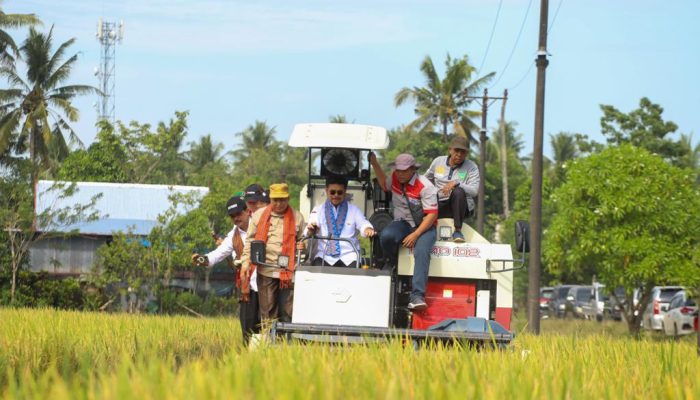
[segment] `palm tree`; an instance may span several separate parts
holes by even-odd
[[[47,35],[30,28],[28,36],[19,50],[26,65],[26,80],[21,77],[14,68],[0,65],[0,76],[6,77],[12,88],[0,90],[0,154],[6,151],[14,140],[16,150],[21,153],[28,149],[33,163],[38,166],[48,166],[51,159],[61,159],[68,155],[69,149],[63,132],[68,132],[70,141],[81,144],[80,140],[68,123],[79,120],[79,111],[70,103],[75,96],[100,92],[92,86],[80,85],[59,86],[68,79],[78,55],[76,54],[63,61],[66,50],[75,42],[74,38],[60,45],[55,52],[51,55],[53,26]]]
[[[195,172],[201,171],[206,166],[220,163],[223,161],[223,157],[222,153],[224,149],[224,145],[221,143],[214,144],[211,135],[205,135],[200,138],[199,142],[190,142],[189,145],[190,149],[185,153],[185,159]]]
[[[550,135],[550,142],[552,147],[554,163],[559,166],[563,165],[566,162],[578,157],[579,155],[578,149],[574,135],[566,132],[561,132],[554,135]]]
[[[481,88],[493,78],[495,73],[490,73],[482,77],[472,80],[476,69],[468,63],[468,56],[453,60],[448,53],[445,63],[446,71],[444,79],[440,79],[435,69],[432,59],[427,55],[419,67],[426,80],[426,87],[403,87],[395,96],[395,106],[399,107],[411,98],[416,102],[415,111],[417,118],[408,125],[408,129],[416,128],[421,132],[429,131],[436,123],[440,126],[444,139],[447,139],[449,125],[453,125],[455,133],[471,138],[469,132],[478,131],[479,127],[471,120],[473,117],[481,115],[480,112],[465,110],[472,100],[468,97],[477,94]]]
[[[249,157],[257,151],[276,151],[279,147],[279,143],[275,138],[276,131],[274,127],[269,127],[266,122],[260,121],[255,121],[254,125],[250,125],[243,131],[235,134],[236,136],[241,137],[242,141],[239,145],[238,149],[234,150],[233,154],[236,159],[240,161]]]
[[[4,29],[10,28],[10,29],[41,24],[40,19],[34,14],[6,14],[1,8],[3,0],[0,0],[0,65],[11,66],[14,61],[14,57],[19,56],[19,50],[13,39]]]

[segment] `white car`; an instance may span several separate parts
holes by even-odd
[[[671,299],[667,310],[663,318],[663,330],[666,335],[677,337],[694,333],[698,328],[698,308],[694,300],[687,298],[687,293],[683,290],[676,293]]]
[[[662,322],[670,301],[673,296],[685,288],[678,286],[657,286],[652,289],[651,296],[643,313],[642,320],[642,329],[661,331],[663,327]]]

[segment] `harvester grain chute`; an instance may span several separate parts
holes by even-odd
[[[428,308],[421,312],[410,312],[407,307],[413,271],[413,259],[408,248],[399,250],[398,266],[391,271],[380,269],[385,257],[379,245],[373,245],[369,257],[362,258],[358,248],[358,266],[365,263],[368,268],[340,268],[297,264],[294,275],[294,298],[292,322],[274,322],[270,332],[273,341],[279,337],[321,341],[354,342],[398,337],[416,342],[427,341],[457,341],[479,346],[488,345],[504,346],[510,343],[514,336],[510,329],[512,313],[513,270],[523,267],[528,235],[527,224],[521,221],[516,226],[516,243],[524,258],[514,261],[509,244],[492,244],[467,225],[463,226],[464,244],[451,241],[453,223],[452,219],[438,219],[438,237],[432,252],[426,296]],[[382,192],[371,178],[370,165],[365,161],[369,151],[387,149],[389,141],[385,128],[364,125],[323,123],[296,125],[289,141],[290,147],[307,147],[308,181],[300,196],[300,210],[307,218],[313,207],[325,201],[324,180],[330,174],[340,174],[348,179],[348,199],[360,209],[379,232],[391,221],[390,194]]]

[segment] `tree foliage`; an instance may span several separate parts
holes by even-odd
[[[422,133],[433,131],[435,124],[439,126],[445,142],[447,141],[449,125],[454,125],[454,133],[471,138],[470,132],[478,131],[478,127],[471,119],[480,115],[480,112],[466,110],[469,105],[473,100],[468,97],[478,95],[479,90],[495,76],[494,72],[478,78],[473,76],[476,72],[476,68],[469,64],[467,55],[460,58],[453,58],[448,54],[445,61],[445,78],[440,78],[430,56],[426,56],[420,65],[420,69],[425,79],[425,86],[404,87],[396,93],[394,102],[398,108],[410,99],[415,101],[415,111],[417,118],[408,125],[408,129],[417,129]]]
[[[98,92],[96,88],[84,85],[71,85],[61,86],[68,79],[77,59],[77,54],[64,60],[65,53],[76,40],[71,39],[59,45],[55,52],[51,53],[53,45],[52,28],[47,35],[30,28],[29,34],[19,51],[26,65],[26,79],[21,76],[14,67],[0,66],[0,75],[6,78],[11,85],[9,89],[0,89],[0,154],[5,153],[9,146],[14,146],[17,153],[29,151],[31,160],[38,166],[51,167],[51,160],[63,160],[70,153],[65,133],[71,142],[80,144],[80,140],[68,123],[78,121],[80,111],[72,105],[72,101],[76,96]]]
[[[674,122],[662,120],[663,109],[660,105],[653,103],[644,96],[639,103],[639,108],[628,113],[624,113],[610,105],[600,105],[604,115],[601,118],[601,132],[607,139],[608,144],[615,145],[630,144],[639,148],[643,148],[668,160],[677,165],[685,155],[687,150],[679,140],[673,140],[670,136],[679,128]]]
[[[623,286],[627,294],[626,304],[632,305],[632,290],[641,286],[643,295],[636,310],[629,306],[624,312],[631,333],[638,330],[642,311],[654,285],[676,284],[696,287],[700,279],[700,270],[697,263],[700,240],[700,195],[694,186],[691,172],[670,165],[661,158],[639,148],[628,144],[609,148],[598,154],[573,162],[567,173],[566,182],[552,193],[556,210],[552,222],[545,234],[544,255],[552,271],[576,274],[583,272],[595,273],[598,280],[611,288]]]

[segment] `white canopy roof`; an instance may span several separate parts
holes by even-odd
[[[389,139],[385,128],[367,125],[334,123],[305,123],[295,125],[288,144],[292,147],[318,147],[341,148],[370,149],[375,150],[388,148],[389,143]]]

